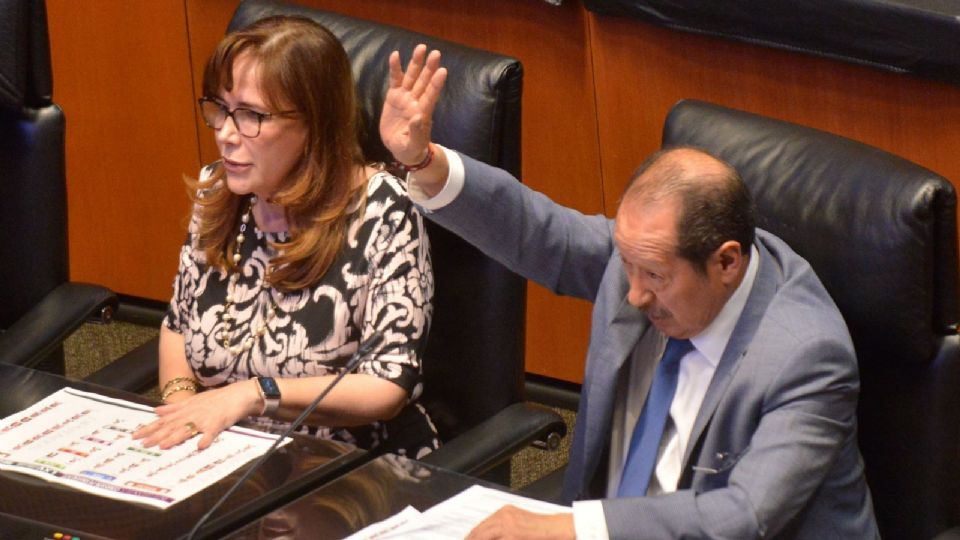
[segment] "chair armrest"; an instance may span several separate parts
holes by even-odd
[[[526,403],[515,403],[450,441],[420,460],[425,463],[473,476],[481,475],[507,460],[514,454],[532,444],[554,449],[558,446],[560,440],[566,433],[566,426],[562,418],[555,412],[545,407]]]
[[[159,358],[159,338],[155,337],[146,342],[86,377],[85,380],[92,383],[136,393],[141,393],[155,386],[158,380]]]
[[[50,292],[33,308],[0,335],[0,361],[28,367],[32,367],[45,358],[82,324],[88,320],[103,322],[109,322],[118,306],[117,296],[111,291],[98,285],[76,283],[64,283]]]

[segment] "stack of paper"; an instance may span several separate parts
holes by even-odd
[[[509,504],[533,512],[545,514],[568,513],[572,511],[569,507],[548,503],[485,487],[475,485],[421,513],[410,506],[388,519],[370,526],[350,536],[347,540],[378,540],[408,538],[415,538],[419,540],[444,539],[462,539],[477,525],[487,517],[502,507]]]

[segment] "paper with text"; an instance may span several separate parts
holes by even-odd
[[[568,513],[572,511],[570,507],[553,504],[490,488],[475,485],[421,513],[410,507],[388,519],[370,526],[351,536],[347,540],[379,540],[409,538],[415,537],[420,540],[462,539],[478,524],[493,513],[508,504],[533,512],[547,514]]]
[[[249,461],[263,454],[278,436],[235,426],[221,433],[210,447],[198,452],[195,438],[170,449],[144,448],[139,440],[132,440],[132,432],[157,418],[151,407],[65,387],[25,410],[0,420],[0,469],[23,473],[70,486],[93,494],[165,508],[206,488]]]

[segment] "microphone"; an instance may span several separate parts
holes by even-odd
[[[381,331],[376,330],[367,340],[360,344],[357,350],[348,361],[345,367],[303,411],[282,434],[227,491],[196,523],[185,538],[188,540],[192,540],[201,527],[228,498],[261,467],[264,462],[276,452],[281,442],[292,434],[318,406],[326,396],[342,379],[346,375],[352,372],[358,365],[362,359],[383,342],[384,336]]]

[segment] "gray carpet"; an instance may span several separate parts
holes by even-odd
[[[69,338],[64,345],[67,377],[82,378],[157,335],[157,329],[124,322],[115,322],[107,325],[87,324]],[[555,451],[548,451],[535,448],[529,448],[518,453],[512,460],[511,487],[520,488],[562,466],[566,462],[571,436],[564,438],[559,449]],[[575,420],[575,413],[564,409],[556,408],[568,425],[568,433],[572,434]],[[147,394],[154,399],[158,398],[156,388]]]
[[[511,487],[515,489],[521,488],[561,467],[566,464],[569,453],[576,417],[575,411],[554,407],[553,409],[561,415],[566,423],[568,435],[562,439],[559,448],[553,451],[549,451],[531,447],[521,451],[514,456],[511,461]]]
[[[122,322],[114,322],[106,325],[98,324],[86,324],[64,342],[66,375],[71,378],[82,378],[93,372],[157,335],[158,329]]]

